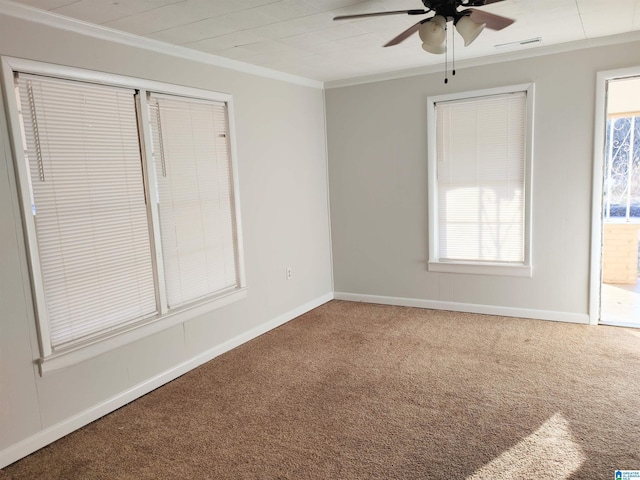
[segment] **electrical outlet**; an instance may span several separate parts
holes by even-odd
[[[292,269],[291,267],[287,267],[286,270],[286,276],[287,280],[291,280],[292,278]]]

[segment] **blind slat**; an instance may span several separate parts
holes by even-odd
[[[484,97],[462,101],[436,103],[436,131],[438,206],[439,259],[444,260],[461,261],[524,262],[525,222],[524,188],[525,181],[526,94],[522,92],[514,94]]]
[[[156,311],[155,292],[134,98],[133,91],[72,81],[63,81],[29,75],[20,75],[17,80],[20,97],[20,114],[26,137],[26,155],[31,178],[40,264],[53,348],[153,315]]]
[[[232,189],[232,179],[226,108],[226,104],[161,95],[150,95],[149,104],[153,145],[153,155],[158,187],[160,226],[169,309],[190,301],[228,289],[237,285],[235,222]]]

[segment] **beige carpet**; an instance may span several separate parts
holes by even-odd
[[[614,469],[640,469],[640,330],[589,326],[333,301],[226,354],[1,471],[0,479],[488,479],[614,479]]]

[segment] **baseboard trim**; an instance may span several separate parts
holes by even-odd
[[[487,305],[440,301],[400,297],[359,294],[340,292],[334,292],[334,298],[338,300],[343,300],[378,304],[402,306],[461,312],[514,317],[584,324],[589,324],[589,314],[583,314],[541,310]]]
[[[111,398],[41,431],[5,449],[0,452],[0,468],[3,468],[78,429],[119,408],[226,352],[292,320],[297,317],[333,299],[333,293],[328,293],[304,304],[206,351],[166,371],[130,388]]]
[[[627,322],[623,322],[612,320],[603,320],[601,318],[598,325],[619,327],[632,328],[640,329],[640,323]]]

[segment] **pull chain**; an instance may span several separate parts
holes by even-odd
[[[454,77],[456,73],[455,66],[455,31],[452,30],[452,74]]]
[[[447,74],[448,68],[448,28],[446,24],[445,25],[445,76],[444,83],[447,84],[448,82],[448,78]]]

